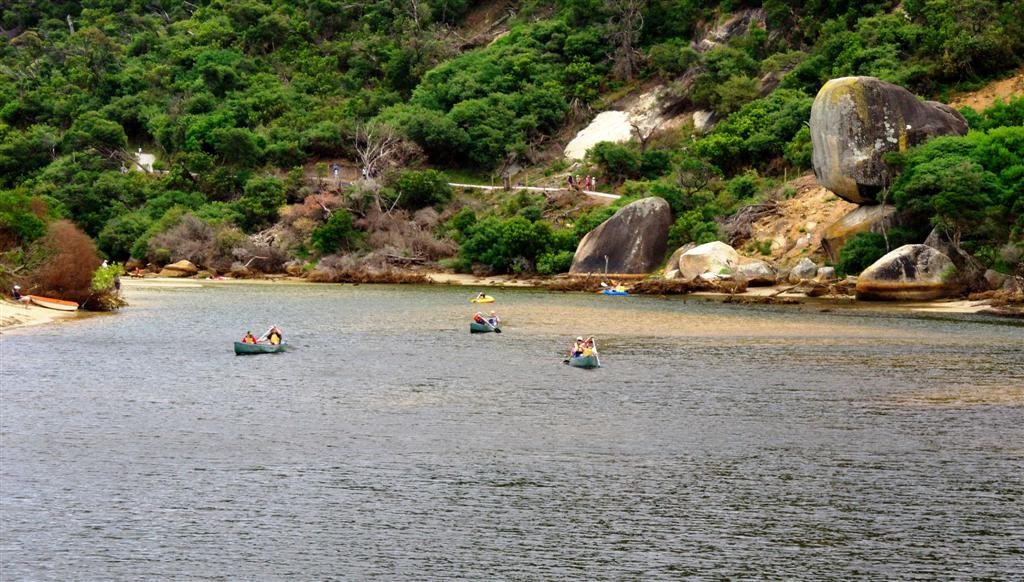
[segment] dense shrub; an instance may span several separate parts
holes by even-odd
[[[187,260],[198,266],[208,266],[216,251],[215,230],[203,221],[191,214],[186,214],[171,228],[151,238],[149,242],[149,252],[147,258],[159,258],[164,262],[172,263],[181,260]]]
[[[747,166],[764,168],[774,159],[783,156],[786,144],[793,140],[809,117],[813,99],[802,92],[787,90],[777,90],[769,96],[747,105],[716,126],[708,136],[694,144],[693,152],[723,169],[734,170]]]
[[[956,245],[970,252],[985,246],[999,247],[1007,243],[1024,239],[1024,127],[1004,127],[985,132],[972,132],[964,137],[945,137],[932,140],[902,156],[890,156],[904,169],[892,185],[892,200],[908,217],[937,227]]]
[[[124,261],[131,257],[132,247],[145,233],[153,221],[148,215],[142,212],[130,212],[116,217],[107,222],[98,237],[98,244],[100,249],[110,260]]]
[[[278,216],[278,210],[287,203],[283,184],[275,178],[267,177],[255,177],[245,183],[244,193],[235,204],[236,210],[241,214],[242,218],[240,225],[246,232],[253,232],[261,229],[271,224]]]
[[[547,250],[552,238],[551,227],[543,222],[532,223],[524,217],[518,216],[503,220],[495,217],[487,217],[470,227],[467,238],[460,247],[460,260],[465,267],[473,263],[484,264],[499,272],[520,272],[534,268],[537,257]]]
[[[336,209],[330,216],[325,223],[312,232],[310,244],[323,255],[333,254],[343,249],[349,249],[360,240],[361,234],[354,227],[351,214],[345,209]]]
[[[0,252],[24,244],[31,243],[43,235],[46,229],[44,221],[31,210],[31,199],[22,192],[6,190],[0,190]]]
[[[668,245],[671,250],[690,242],[701,244],[721,239],[718,226],[713,217],[705,210],[691,210],[680,215],[669,229]]]
[[[56,297],[81,303],[90,296],[93,273],[101,263],[92,239],[71,222],[66,220],[60,220],[49,224],[45,235],[40,239],[32,253],[37,263],[27,276],[31,293]]]
[[[605,141],[594,145],[587,153],[587,160],[601,169],[602,175],[609,181],[613,183],[620,183],[627,179],[636,177],[639,173],[641,166],[640,156],[629,146]]]
[[[421,171],[406,171],[401,174],[395,184],[395,188],[399,196],[399,205],[407,209],[416,210],[428,206],[445,203],[451,199],[452,191],[444,174],[435,170],[423,170]]]

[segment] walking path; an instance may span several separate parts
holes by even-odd
[[[510,188],[510,191],[526,190],[536,192],[555,192],[566,191],[566,188],[540,187],[516,186]],[[487,190],[503,190],[504,186],[492,186],[468,184],[456,183],[449,183],[451,187],[467,188]],[[615,200],[621,196],[612,194],[593,191],[588,191],[584,190],[580,192],[589,196]]]

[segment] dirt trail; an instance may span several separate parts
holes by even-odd
[[[1008,101],[1010,97],[1024,95],[1024,68],[1019,69],[1009,78],[993,82],[978,90],[957,96],[950,101],[949,105],[956,109],[968,106],[979,112],[990,106],[999,98],[1004,102]]]

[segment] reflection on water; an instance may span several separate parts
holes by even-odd
[[[1024,562],[1024,328],[969,320],[910,319],[869,313],[829,313],[672,300],[502,290],[495,305],[505,322],[502,334],[469,335],[472,289],[436,287],[209,284],[199,288],[128,288],[131,307],[118,315],[6,334],[1,340],[0,564],[3,580],[173,578],[271,579],[718,578],[1013,578]],[[230,342],[274,323],[296,349],[283,354],[236,358]],[[605,368],[588,372],[560,364],[570,338],[597,334]]]

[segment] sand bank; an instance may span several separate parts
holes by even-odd
[[[18,328],[32,326],[60,320],[72,319],[77,316],[79,312],[68,312],[45,308],[34,305],[19,304],[5,298],[0,303],[0,330],[6,331]]]

